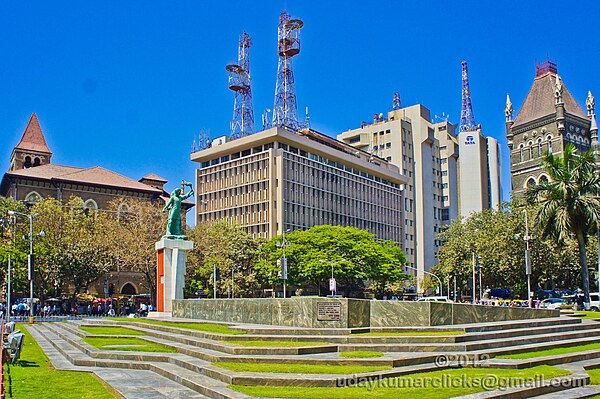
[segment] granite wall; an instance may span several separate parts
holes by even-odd
[[[369,326],[370,309],[368,300],[340,298],[304,297],[294,297],[285,299],[281,298],[229,299],[199,299],[173,300],[173,317],[178,317],[217,321],[315,328],[341,328],[364,327]]]
[[[434,326],[553,317],[560,315],[558,310],[501,307],[480,305],[445,303],[441,302],[419,302],[385,301],[342,298],[300,297],[290,298],[204,299],[173,300],[173,317],[237,323],[245,323],[312,328],[339,328],[405,326]]]

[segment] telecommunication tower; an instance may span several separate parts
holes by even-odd
[[[292,62],[292,58],[300,53],[300,30],[303,26],[303,22],[300,19],[292,18],[284,11],[280,14],[278,32],[278,53],[279,57],[278,66],[273,114],[273,126],[280,127],[285,127],[292,130],[299,130],[304,126],[298,121],[298,116]]]
[[[462,101],[461,116],[459,128],[459,132],[468,131],[473,131],[477,128],[474,117],[472,107],[468,76],[467,63],[464,59],[462,62]]]
[[[254,115],[252,103],[252,96],[250,70],[250,56],[249,49],[252,44],[250,37],[245,31],[240,35],[238,49],[238,63],[227,65],[225,69],[229,72],[228,85],[231,90],[235,92],[234,108],[233,117],[231,123],[231,132],[230,139],[236,139],[251,134],[254,126]]]
[[[398,110],[401,109],[401,103],[399,91],[394,93],[393,101],[393,105],[392,109],[394,110]]]

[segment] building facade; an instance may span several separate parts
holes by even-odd
[[[584,151],[590,148],[592,141],[594,114],[593,97],[588,93],[588,115],[583,111],[558,74],[556,64],[549,61],[536,66],[536,74],[532,85],[523,104],[516,117],[513,120],[513,108],[509,95],[507,99],[505,111],[506,121],[506,132],[510,153],[511,185],[513,194],[517,196],[523,195],[527,187],[545,181],[549,179],[540,166],[542,156],[547,153],[551,153],[557,156],[561,156],[566,145],[570,143],[574,145],[578,151]]]
[[[471,213],[499,205],[501,197],[500,156],[498,144],[494,138],[482,136],[480,126],[477,131],[456,133],[456,126],[448,121],[432,122],[430,110],[420,104],[389,111],[385,118],[380,114],[375,116],[373,123],[363,123],[360,128],[347,131],[338,135],[338,139],[350,145],[383,158],[397,166],[409,180],[404,186],[404,209],[405,215],[404,250],[411,267],[416,269],[417,281],[424,277],[438,262],[438,252],[442,242],[437,238],[443,227],[459,216],[467,216]]]
[[[404,217],[401,205],[403,201],[401,186],[408,181],[397,167],[384,160],[311,130],[305,130],[294,133],[282,128],[273,128],[192,153],[191,159],[199,164],[196,174],[197,200],[196,221],[201,222],[225,219],[236,223],[255,236],[268,239],[289,230],[304,229],[323,224],[351,226],[367,230],[380,239],[392,240],[402,245]]]

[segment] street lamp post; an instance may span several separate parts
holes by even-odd
[[[287,267],[286,248],[291,244],[286,240],[285,236],[286,232],[290,232],[290,229],[283,229],[282,236],[282,242],[277,242],[277,246],[282,248],[283,252],[282,262],[281,267],[281,272],[283,283],[283,297],[285,298],[287,297],[286,292],[286,286],[288,270]]]
[[[475,304],[476,298],[476,261],[475,252],[472,252],[472,303]]]
[[[34,261],[33,242],[34,238],[33,233],[33,218],[38,216],[38,214],[27,214],[15,211],[8,211],[8,215],[12,216],[21,215],[29,218],[29,236],[28,236],[30,251],[29,249],[28,264],[28,277],[30,284],[30,313],[29,324],[34,324],[34,305],[33,301],[34,283]],[[40,237],[44,237],[45,233],[42,231],[39,235]]]
[[[525,257],[525,264],[527,279],[527,287],[528,295],[527,300],[531,305],[531,267],[530,254],[529,241],[531,238],[529,235],[528,224],[527,211],[525,208],[523,211],[525,218],[525,234],[524,239],[526,244]]]
[[[443,295],[443,285],[441,279],[436,275],[430,272],[423,270],[424,273],[432,276],[438,280],[440,289],[440,294]],[[418,271],[418,269],[414,267],[407,265],[404,266],[407,268],[409,268]],[[449,293],[448,294],[449,296]]]

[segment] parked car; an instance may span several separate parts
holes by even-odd
[[[559,304],[563,301],[562,300],[561,298],[549,298],[543,300],[540,305],[543,308],[552,309],[556,309],[558,308],[554,305],[561,305]]]
[[[590,293],[590,301],[589,310],[598,312],[599,310],[600,312],[600,293],[596,292],[597,293]]]
[[[417,300],[419,302],[454,302],[445,296],[431,296],[429,297],[423,297]]]

